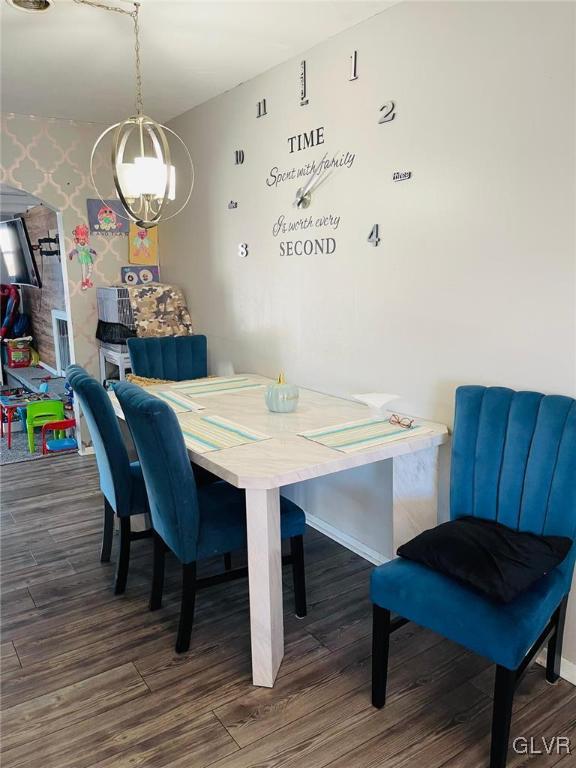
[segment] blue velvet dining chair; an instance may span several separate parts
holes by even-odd
[[[187,336],[143,337],[131,338],[127,340],[131,364],[132,373],[142,377],[178,381],[207,377],[207,341],[205,335],[189,335]]]
[[[115,514],[119,517],[120,541],[114,592],[118,595],[125,592],[129,567],[131,541],[151,535],[149,531],[132,532],[130,519],[132,515],[147,513],[148,509],[146,490],[139,462],[130,462],[114,410],[105,389],[80,366],[70,365],[65,373],[79,402],[88,427],[95,452],[99,475],[100,487],[104,497],[104,527],[100,562],[110,562]]]
[[[202,579],[196,578],[196,566],[198,561],[246,548],[247,538],[245,492],[223,481],[197,486],[180,426],[174,411],[165,403],[136,385],[123,382],[114,387],[132,435],[140,460],[147,490],[154,533],[154,558],[150,610],[160,609],[163,589],[165,550],[170,549],[182,564],[182,586],[180,620],[177,634],[176,651],[181,654],[189,649],[197,589],[248,575],[247,568],[240,568]],[[291,554],[282,560],[292,563],[296,616],[306,616],[306,605],[303,536],[305,525],[305,513],[290,500],[280,497],[281,539],[291,539]]]
[[[452,519],[468,516],[494,520],[510,528],[529,533],[574,538],[576,531],[576,401],[568,397],[514,391],[503,387],[464,386],[457,389],[452,452],[450,511]],[[566,608],[576,556],[575,542],[562,562],[509,603],[496,602],[452,579],[415,561],[399,558],[376,568],[372,574],[373,636],[372,703],[379,708],[385,704],[390,631],[412,620],[496,663],[490,768],[503,768],[506,764],[514,693],[520,678],[544,643],[548,642],[546,679],[553,684],[559,677]],[[398,615],[391,621],[390,611]]]

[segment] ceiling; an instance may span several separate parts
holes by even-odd
[[[157,120],[165,121],[257,75],[398,2],[393,0],[339,2],[307,0],[289,2],[270,0],[263,2],[174,0],[142,0],[140,13],[144,103],[145,111]],[[55,0],[48,12],[32,14],[16,10],[0,0],[1,46],[1,111],[106,123],[117,122],[132,112],[134,93],[134,57],[132,20],[126,16],[76,4],[71,0]],[[111,4],[131,8],[124,0],[111,0]]]

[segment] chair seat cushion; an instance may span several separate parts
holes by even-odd
[[[556,536],[544,536],[512,529],[493,520],[464,516],[425,531],[399,548],[397,554],[452,577],[492,599],[504,603],[508,603],[561,563],[572,546],[571,538]]]
[[[371,579],[371,600],[376,604],[430,629],[496,663],[512,670],[517,668],[526,654],[544,629],[550,617],[570,588],[570,569],[555,568],[509,604],[497,603],[445,575],[418,563],[399,558],[374,569]]]
[[[197,559],[202,559],[247,547],[245,492],[223,481],[219,481],[206,486],[198,487],[198,497],[200,512],[200,522],[197,552]],[[288,499],[280,497],[281,515],[281,539],[304,534],[305,516],[301,508]]]

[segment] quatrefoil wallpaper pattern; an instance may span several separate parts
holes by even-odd
[[[98,371],[98,358],[95,334],[97,322],[96,299],[96,286],[120,282],[120,267],[128,263],[128,237],[111,237],[92,235],[89,243],[96,253],[92,278],[95,287],[81,291],[82,273],[77,259],[69,260],[67,254],[74,248],[73,229],[79,224],[87,224],[86,199],[96,197],[90,178],[89,168],[91,150],[95,140],[103,129],[101,125],[4,113],[1,117],[0,181],[6,184],[30,193],[61,213],[65,240],[65,253],[61,255],[66,264],[72,321],[72,329],[75,360],[96,375]],[[105,175],[107,169],[105,157],[99,156],[98,173]]]

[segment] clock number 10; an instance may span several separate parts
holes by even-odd
[[[368,242],[375,247],[379,245],[380,241],[379,232],[379,225],[375,223],[368,237]]]

